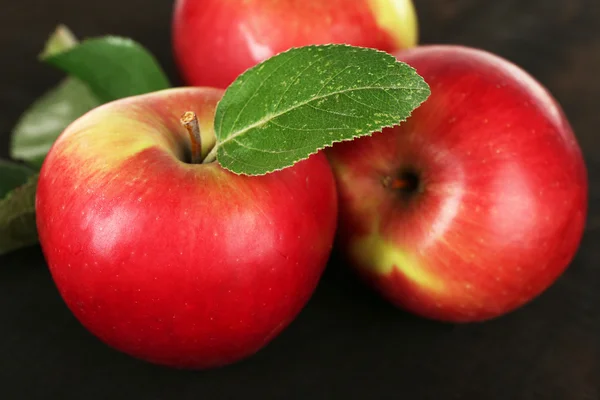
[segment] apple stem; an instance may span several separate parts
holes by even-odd
[[[196,114],[192,111],[188,111],[183,114],[180,120],[182,125],[187,131],[190,137],[192,146],[191,145],[192,161],[193,164],[197,164],[202,162],[202,143],[199,124]]]

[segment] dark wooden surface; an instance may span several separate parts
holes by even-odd
[[[310,398],[528,400],[549,399],[600,400],[600,83],[600,0],[417,0],[423,43],[461,43],[491,50],[523,66],[551,90],[565,108],[585,153],[590,178],[590,206],[587,230],[580,251],[569,269],[553,287],[526,307],[503,318],[483,324],[454,326],[422,320],[396,310],[367,290],[333,260],[314,297],[298,319],[268,347],[246,362],[210,372],[181,372],[145,364],[107,348],[84,330],[67,310],[54,287],[38,246],[0,258],[0,399],[155,399]],[[19,114],[38,96],[58,81],[60,74],[35,61],[47,35],[58,22],[65,22],[81,37],[111,33],[130,36],[148,46],[175,80],[176,74],[170,51],[171,1],[117,0],[90,1],[74,0],[3,0],[0,17],[0,156],[7,156],[9,133]]]

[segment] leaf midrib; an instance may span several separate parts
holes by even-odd
[[[392,86],[388,87],[378,86],[365,86],[367,87],[362,87],[347,89],[329,93],[324,95],[313,97],[307,100],[298,103],[288,108],[274,114],[271,114],[248,126],[231,134],[217,143],[217,147],[220,147],[231,140],[253,129],[296,109],[315,101],[332,96],[360,90],[405,90],[414,91],[425,90],[420,88],[416,88],[399,86]]]

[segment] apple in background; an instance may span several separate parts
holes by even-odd
[[[70,125],[53,146],[43,165],[37,193],[37,222],[41,244],[53,278],[66,304],[85,327],[107,344],[128,354],[151,362],[182,368],[209,368],[234,362],[255,353],[285,328],[301,310],[315,289],[330,254],[336,225],[337,203],[334,179],[325,155],[318,153],[292,167],[268,175],[253,177],[233,174],[215,164],[189,164],[190,140],[180,122],[181,114],[190,110],[197,114],[203,137],[205,156],[215,139],[212,125],[216,104],[223,94],[220,89],[198,88],[179,88],[120,100],[94,109]]]
[[[397,53],[398,59],[414,67],[431,87],[431,96],[405,123],[367,137],[334,145],[327,153],[336,176],[340,201],[339,232],[340,249],[363,278],[394,304],[419,315],[438,320],[459,322],[480,321],[500,316],[526,303],[549,287],[569,265],[580,243],[587,211],[587,173],[579,146],[561,108],[546,89],[520,68],[499,57],[480,50],[444,45],[421,47]]]
[[[188,85],[226,87],[245,70],[274,55],[294,47],[316,44],[347,44],[378,49],[389,52],[414,46],[417,42],[417,17],[411,0],[185,0],[176,0],[172,26],[172,37],[175,59],[184,80]]]

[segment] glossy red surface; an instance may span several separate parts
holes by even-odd
[[[180,367],[205,368],[234,362],[259,350],[290,323],[312,295],[329,256],[336,224],[337,206],[334,180],[325,156],[319,153],[285,170],[259,177],[234,175],[216,164],[190,165],[179,161],[174,153],[154,146],[125,156],[121,163],[105,164],[109,152],[130,150],[113,145],[100,154],[93,151],[92,136],[113,135],[119,141],[133,132],[104,131],[102,120],[87,114],[86,135],[74,132],[56,143],[42,168],[37,197],[37,217],[41,244],[54,280],[67,305],[84,326],[109,345],[136,357],[158,363]],[[126,100],[112,108],[131,111],[132,119],[146,116],[162,126],[176,127],[176,118],[192,104],[202,104],[212,110],[219,97],[201,91],[195,92],[180,91],[169,95],[150,95],[142,100]],[[213,114],[198,112],[206,119]]]
[[[431,97],[402,125],[370,137],[336,145],[328,152],[337,176],[340,201],[340,232],[343,251],[351,258],[358,269],[383,295],[401,307],[430,318],[454,321],[475,321],[499,316],[524,304],[545,290],[567,267],[580,244],[587,211],[587,172],[576,139],[560,107],[546,90],[519,68],[491,54],[457,46],[424,46],[396,54],[398,58],[413,66],[431,87]],[[372,256],[370,262],[360,262],[352,251],[362,238],[375,234],[406,259],[383,272],[374,268],[385,256],[380,253]],[[383,185],[384,177],[397,177],[404,171],[415,172],[420,181],[419,189],[407,197]]]
[[[226,87],[245,70],[274,55],[290,48],[314,44],[345,43],[357,46],[376,48],[387,52],[401,48],[388,33],[377,25],[367,0],[245,0],[177,0],[173,20],[173,46],[180,71],[187,85]]]

